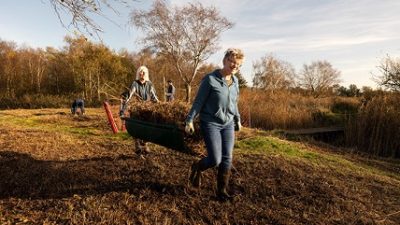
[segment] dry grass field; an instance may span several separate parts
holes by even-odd
[[[187,180],[190,166],[197,157],[150,144],[151,154],[137,155],[133,149],[134,141],[127,133],[113,135],[107,123],[104,110],[100,108],[88,108],[86,117],[71,116],[68,109],[0,110],[0,224],[283,224],[400,224],[400,161],[364,157],[347,153],[342,150],[283,140],[268,135],[260,131],[248,129],[239,134],[234,153],[234,167],[229,191],[236,196],[232,202],[218,202],[214,195],[216,170],[205,171],[202,188],[198,190],[189,186]]]

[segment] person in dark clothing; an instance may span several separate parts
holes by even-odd
[[[80,111],[80,112],[83,116],[85,113],[84,104],[84,100],[82,99],[75,99],[72,104],[71,107],[71,112],[73,115],[78,114],[77,110],[79,107]]]
[[[167,102],[169,102],[173,101],[175,97],[174,98],[175,94],[175,88],[172,82],[172,80],[168,80],[168,86],[167,90],[166,95]]]

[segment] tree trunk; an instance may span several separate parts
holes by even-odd
[[[89,71],[89,87],[88,91],[89,93],[89,97],[92,101],[93,97],[93,82],[92,75],[92,71]]]
[[[37,75],[36,73],[37,77],[36,76],[37,80],[36,78],[37,82],[37,93],[40,93],[41,91],[41,85],[42,79],[44,72],[45,69],[43,65],[43,68],[42,65],[39,64],[37,70]]]
[[[101,74],[97,73],[97,99],[99,103],[101,98],[100,89],[100,75]]]
[[[167,92],[166,87],[165,75],[164,77],[163,75],[163,97],[164,95],[163,99],[165,103],[167,101],[166,96],[165,92],[166,93]]]
[[[90,99],[88,95],[87,89],[87,85],[86,78],[84,78],[83,88],[83,92],[84,98],[89,100],[90,102]]]
[[[191,97],[191,85],[189,83],[185,83],[186,93],[186,100],[189,104],[190,103]]]
[[[59,74],[58,69],[54,70],[57,72],[55,73],[56,79],[56,89],[58,96],[60,94],[60,90],[59,79]]]

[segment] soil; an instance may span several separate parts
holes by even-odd
[[[383,173],[362,173],[358,171],[340,170],[330,165],[317,166],[300,159],[286,157],[280,154],[266,154],[249,151],[235,150],[232,173],[228,192],[234,196],[233,201],[221,202],[215,198],[216,178],[216,169],[210,169],[204,172],[201,187],[197,189],[190,186],[188,182],[189,168],[199,157],[178,152],[153,144],[149,145],[151,152],[146,154],[136,154],[134,150],[134,139],[122,135],[115,137],[107,124],[105,114],[101,109],[87,109],[86,117],[73,117],[67,113],[69,109],[15,110],[0,111],[0,224],[286,224],[400,224],[400,181],[398,176],[385,176],[397,170],[383,162],[367,164],[372,167],[376,164]],[[238,136],[238,141],[260,134],[255,131],[248,130]],[[329,155],[330,149],[323,150],[319,147],[318,152],[325,151]],[[36,123],[30,124],[26,122],[32,118]]]

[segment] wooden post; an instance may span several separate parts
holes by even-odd
[[[111,110],[109,103],[106,100],[105,102],[104,100],[103,105],[105,109],[108,120],[109,123],[111,127],[114,134],[118,133],[118,129],[113,116]]]

